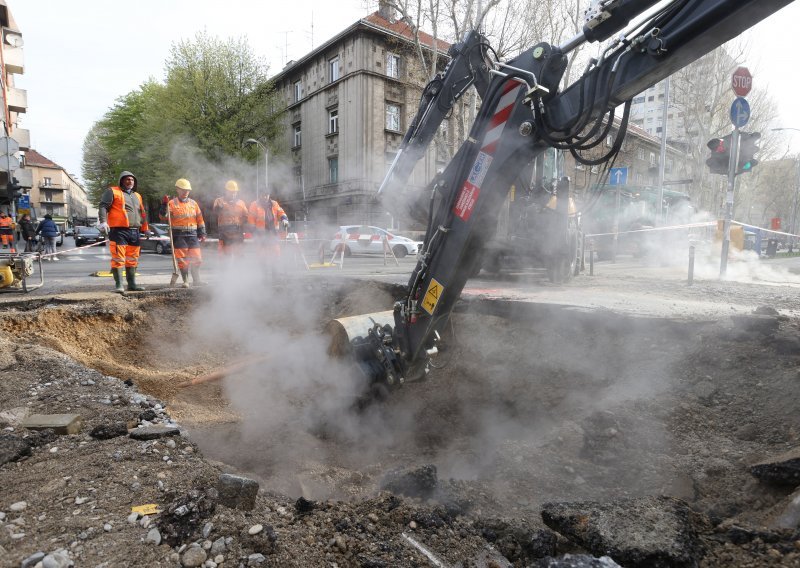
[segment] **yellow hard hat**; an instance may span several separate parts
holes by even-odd
[[[188,180],[184,178],[179,178],[175,183],[175,187],[179,189],[186,190],[190,190],[192,189],[189,180]]]
[[[235,180],[230,180],[226,182],[225,186],[225,190],[227,191],[238,192],[239,190],[238,184]]]

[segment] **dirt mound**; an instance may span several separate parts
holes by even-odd
[[[699,566],[800,564],[799,535],[785,526],[795,487],[769,485],[752,477],[750,466],[800,446],[798,321],[771,311],[735,319],[676,321],[520,302],[474,301],[461,304],[444,336],[443,350],[429,379],[398,390],[387,403],[352,414],[346,387],[333,388],[345,375],[336,361],[326,359],[321,331],[329,318],[387,309],[399,295],[396,289],[366,284],[312,290],[302,283],[274,298],[242,298],[177,292],[43,304],[0,314],[0,420],[9,425],[3,447],[31,449],[0,468],[0,555],[15,565],[37,552],[65,551],[80,565],[186,565],[222,557],[225,563],[295,565],[411,566],[434,563],[528,566],[544,554],[601,551],[576,534],[616,535],[601,503],[619,503],[619,518],[652,510],[659,494],[683,500],[702,521],[675,533],[697,535],[690,550]],[[213,507],[214,487],[220,471],[242,473],[262,483],[253,511]],[[85,423],[80,435],[32,440],[18,424],[31,413],[78,413]],[[184,428],[184,437],[137,441],[125,436],[89,436],[88,432],[119,432],[119,425],[171,424],[174,419]],[[573,537],[553,533],[541,522],[542,507],[561,501],[560,510],[577,511]],[[423,498],[402,498],[377,491],[386,480],[426,481]],[[170,524],[157,516],[131,518],[131,507],[149,502],[170,513]],[[223,368],[237,368],[223,380],[180,389],[181,384]],[[581,524],[596,518],[601,526]]]

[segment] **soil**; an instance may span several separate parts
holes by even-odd
[[[21,439],[30,451],[0,466],[0,566],[36,565],[41,553],[75,566],[544,566],[542,557],[609,554],[624,566],[800,566],[800,515],[794,514],[800,482],[774,485],[754,476],[750,467],[800,449],[800,346],[796,288],[712,281],[693,287],[643,276],[626,280],[627,306],[675,305],[672,314],[597,306],[597,288],[620,289],[610,277],[570,284],[575,302],[529,301],[479,290],[459,305],[443,338],[441,353],[426,380],[405,385],[384,402],[355,412],[352,368],[326,355],[324,327],[331,318],[390,309],[401,288],[372,282],[298,280],[256,295],[248,289],[159,291],[133,295],[67,295],[6,304],[0,322],[0,452]],[[636,504],[655,496],[671,496],[691,510],[694,539],[689,560],[674,554],[655,562],[599,548],[544,519],[555,503]],[[232,472],[260,482],[253,510],[231,509],[217,500],[219,474]],[[30,414],[80,414],[81,432],[65,436],[38,434],[19,425]],[[124,434],[150,424],[178,425],[182,435],[141,441]],[[183,383],[224,368],[231,370],[224,379],[181,388]],[[131,507],[157,503],[159,514],[132,516]],[[99,426],[121,435],[104,439],[89,434]]]

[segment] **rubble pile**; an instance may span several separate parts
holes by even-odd
[[[399,444],[359,470],[348,462],[335,439],[318,441],[332,457],[326,479],[351,498],[321,497],[313,491],[278,493],[268,470],[249,469],[261,447],[238,448],[248,458],[221,463],[218,455],[203,455],[204,440],[171,415],[170,389],[151,390],[156,371],[115,376],[80,355],[80,351],[31,333],[30,321],[44,321],[51,306],[2,316],[0,346],[0,566],[48,567],[59,566],[245,566],[532,566],[551,567],[800,565],[800,483],[798,479],[800,348],[792,348],[799,322],[774,312],[735,322],[663,322],[653,327],[580,312],[558,323],[515,308],[516,322],[507,313],[478,302],[455,315],[457,335],[449,337],[450,362],[435,379],[403,388],[389,404],[408,416],[414,448]],[[58,312],[76,325],[95,318],[144,325],[134,312],[148,309],[147,300],[114,298],[114,305],[78,304]],[[652,364],[667,367],[675,383],[637,393]],[[534,363],[521,361],[519,335],[524,331],[529,349],[539,354]],[[132,331],[123,327],[96,339],[99,345]],[[153,298],[152,313],[168,317],[163,301]],[[586,410],[603,394],[609,403]],[[482,346],[488,333],[497,337],[497,344]],[[298,480],[311,470],[298,463]],[[599,365],[609,370],[598,376],[590,371]],[[648,348],[647,362],[633,357]],[[621,341],[632,349],[611,351]],[[567,354],[554,349],[571,341]],[[478,451],[466,440],[481,439]],[[593,330],[584,338],[575,330]],[[528,427],[536,436],[520,434]]]

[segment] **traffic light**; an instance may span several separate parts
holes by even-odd
[[[740,132],[739,149],[739,153],[737,169],[737,173],[747,173],[758,164],[758,160],[754,158],[754,154],[760,150],[758,143],[761,136],[759,132],[748,133]]]
[[[727,175],[730,161],[731,141],[732,134],[719,138],[715,138],[708,141],[707,146],[711,151],[711,156],[705,161],[710,169],[711,173]]]
[[[19,198],[22,194],[22,188],[18,181],[16,177],[12,177],[7,183],[6,188],[5,202],[9,203],[13,200]]]

